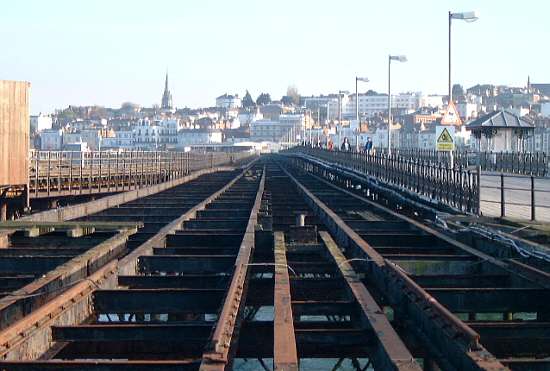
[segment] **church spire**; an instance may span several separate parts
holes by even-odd
[[[172,101],[172,97],[168,84],[168,71],[166,71],[165,82],[165,86],[162,98],[161,104],[161,108],[170,110],[173,108]]]

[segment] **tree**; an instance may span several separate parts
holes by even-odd
[[[271,98],[269,93],[261,93],[258,97],[256,101],[256,104],[260,106],[262,105],[266,105],[271,103]]]
[[[246,90],[246,93],[242,100],[242,104],[243,108],[254,108],[256,104],[255,103],[250,94],[248,90]]]
[[[60,119],[70,121],[76,119],[77,115],[76,114],[72,109],[69,108],[65,109],[57,115]]]
[[[452,95],[454,100],[458,100],[459,98],[464,96],[464,90],[461,84],[454,84],[452,87]]]
[[[129,102],[123,102],[121,106],[121,110],[129,111],[136,110],[139,108],[139,105],[135,103]]]
[[[289,106],[294,104],[294,101],[292,97],[287,95],[286,95],[281,98],[281,103],[286,106]]]
[[[287,88],[287,92],[286,96],[290,97],[295,105],[299,105],[300,103],[300,96],[297,88],[295,85],[291,85]]]

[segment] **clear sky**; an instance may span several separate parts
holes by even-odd
[[[148,106],[160,102],[166,68],[170,75],[170,85],[176,107],[212,106],[216,97],[226,92],[243,94],[247,88],[255,98],[262,90],[277,98],[284,94],[288,85],[295,84],[302,95],[336,92],[341,89],[354,90],[354,76],[365,75],[372,81],[362,87],[384,92],[387,88],[387,54],[406,54],[410,62],[392,67],[392,91],[422,91],[428,93],[447,93],[447,11],[477,10],[481,17],[476,23],[453,22],[453,81],[468,87],[476,83],[494,83],[524,86],[529,74],[532,82],[550,82],[550,28],[548,24],[549,0],[279,0],[275,1],[253,0],[96,0],[92,1],[38,0],[3,1],[0,12],[0,79],[31,81],[31,113],[50,112],[59,107],[96,104],[117,107],[126,100]]]

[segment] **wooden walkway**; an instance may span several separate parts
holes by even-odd
[[[505,217],[529,220],[531,219],[532,206],[531,177],[526,176],[504,175],[504,182]],[[501,178],[500,174],[482,174],[481,179],[481,211],[484,216],[501,216]],[[550,222],[550,178],[534,178],[535,219],[544,222]]]

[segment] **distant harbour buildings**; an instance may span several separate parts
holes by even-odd
[[[217,145],[249,142],[277,144],[281,143],[322,142],[332,141],[337,146],[346,136],[354,146],[361,147],[370,137],[375,148],[384,148],[387,144],[388,95],[370,90],[356,94],[343,91],[318,96],[283,97],[279,100],[273,100],[269,93],[262,92],[255,101],[247,90],[244,95],[225,93],[216,97],[214,106],[192,109],[188,108],[178,109],[174,104],[169,84],[169,76],[166,72],[160,106],[144,107],[126,101],[120,108],[108,108],[95,106],[81,107],[70,106],[51,115],[39,114],[30,118],[32,145],[37,149],[58,150],[79,148],[86,150],[180,150],[195,145]],[[526,87],[480,84],[464,89],[459,85],[453,86],[453,99],[458,114],[465,124],[460,130],[459,148],[472,150],[537,151],[550,152],[550,84],[531,84],[529,79]],[[435,126],[439,124],[447,107],[447,96],[417,92],[407,92],[392,95],[392,143],[401,148],[435,149]],[[521,145],[492,146],[479,144],[479,129],[474,135],[467,124],[501,109],[534,127],[521,133]],[[357,106],[360,120],[355,120]]]

